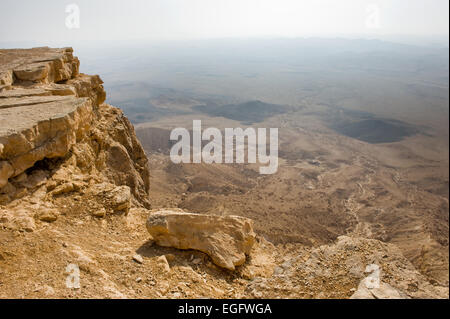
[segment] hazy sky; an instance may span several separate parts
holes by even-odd
[[[443,0],[122,0],[81,0],[75,1],[53,0],[0,0],[0,42],[17,41],[40,41],[46,44],[87,40],[108,40],[159,39],[165,40],[201,38],[248,37],[355,36],[413,35],[417,36],[440,35],[448,35],[449,21],[449,0]],[[79,28],[66,28],[66,19],[72,13],[66,13],[66,6],[73,3],[79,7]]]

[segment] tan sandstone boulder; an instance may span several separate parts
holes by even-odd
[[[55,197],[83,191],[89,186],[84,179],[82,184],[73,182],[80,175],[95,177],[96,183],[104,181],[120,187],[110,194],[100,194],[106,210],[127,212],[132,202],[138,206],[150,207],[149,196],[150,176],[147,157],[135,134],[133,126],[120,110],[104,103],[106,96],[101,78],[97,75],[88,75],[79,73],[79,60],[74,56],[71,48],[58,49],[42,47],[30,49],[0,49],[0,205],[6,205],[14,199],[25,197],[28,191],[50,179],[47,190]],[[29,179],[23,173],[35,166],[57,162],[60,171],[69,169],[63,180],[56,181],[57,172],[49,176],[35,176]],[[102,216],[104,212],[98,207],[93,207],[95,216]]]
[[[243,217],[235,216],[218,216],[188,213],[180,211],[165,210],[151,213],[146,224],[148,231],[158,245],[168,247],[174,247],[180,249],[193,249],[201,251],[209,255],[215,264],[219,266],[230,270],[234,270],[235,266],[242,265],[245,261],[255,241],[255,234],[253,231],[252,220]]]

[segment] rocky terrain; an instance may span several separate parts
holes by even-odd
[[[0,298],[352,298],[448,298],[448,279],[443,274],[448,268],[448,257],[442,248],[448,247],[448,201],[436,206],[447,212],[446,229],[437,217],[429,224],[419,226],[429,229],[426,239],[418,232],[413,203],[398,198],[399,210],[408,206],[412,239],[422,242],[423,258],[418,260],[417,247],[400,234],[398,228],[405,221],[385,222],[390,218],[381,207],[378,213],[361,202],[383,201],[384,194],[368,183],[373,179],[387,184],[386,170],[376,170],[367,158],[355,152],[359,165],[341,160],[336,167],[330,162],[316,162],[304,155],[310,162],[307,166],[284,165],[275,180],[259,181],[252,170],[236,166],[187,167],[167,163],[161,154],[146,154],[137,138],[133,127],[121,110],[104,103],[106,95],[100,77],[79,73],[79,62],[70,49],[35,48],[27,50],[0,50]],[[68,265],[76,265],[80,271],[80,287],[67,287]],[[334,195],[343,193],[353,173],[363,177],[363,182],[357,181],[345,200]],[[291,146],[283,156],[286,164],[296,149],[315,151],[312,138],[308,147]],[[439,256],[441,262],[426,266],[426,254]],[[299,193],[294,184],[304,182],[311,186],[307,192]],[[379,280],[378,286],[366,284],[375,274]],[[264,206],[266,202],[274,204],[271,216]],[[417,191],[416,196],[435,196]],[[402,187],[390,180],[391,188]],[[323,192],[323,185],[334,185]],[[300,167],[303,175],[296,174]]]

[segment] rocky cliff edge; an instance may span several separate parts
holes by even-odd
[[[29,203],[41,203],[51,206],[49,197],[53,197],[76,190],[83,192],[109,192],[116,187],[129,188],[129,200],[138,206],[148,207],[149,178],[148,159],[135,135],[133,127],[120,110],[103,103],[106,97],[100,77],[96,75],[92,76],[79,73],[79,60],[73,56],[72,48],[54,49],[45,47],[21,50],[0,50],[0,204],[4,205],[20,198]],[[33,200],[27,197],[32,194]],[[113,212],[115,207],[109,207]]]

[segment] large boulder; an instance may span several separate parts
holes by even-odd
[[[245,261],[255,241],[255,234],[253,230],[252,220],[237,216],[218,216],[188,213],[181,211],[164,210],[151,213],[146,224],[148,231],[158,245],[166,247],[174,247],[180,249],[193,249],[201,251],[209,255],[215,264],[219,266],[230,270],[234,270],[235,266],[242,265]]]

